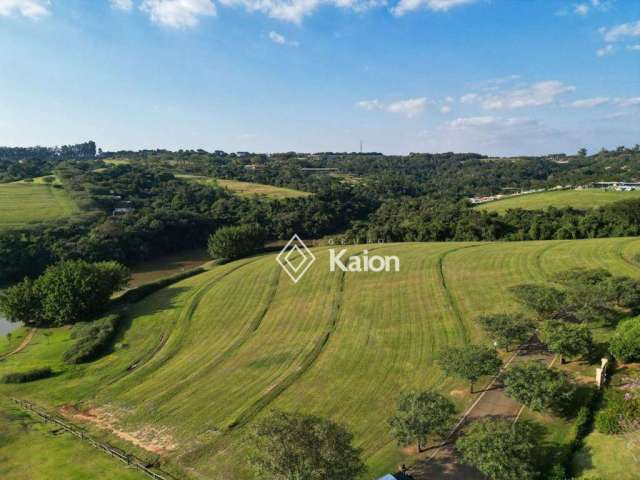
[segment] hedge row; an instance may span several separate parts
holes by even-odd
[[[87,323],[79,323],[74,328],[70,336],[77,340],[72,347],[63,354],[63,358],[66,363],[73,364],[77,364],[87,362],[93,360],[105,351],[110,341],[113,337],[116,331],[118,323],[121,318],[119,314],[112,314],[95,321]]]
[[[152,294],[172,284],[185,279],[205,272],[207,270],[202,267],[199,267],[151,282],[129,290],[119,297],[113,302],[117,305],[135,303]]]
[[[11,373],[7,374],[2,377],[2,383],[8,384],[12,384],[25,383],[45,378],[51,377],[54,374],[50,367],[45,367],[43,368],[38,368],[23,372],[19,372]]]

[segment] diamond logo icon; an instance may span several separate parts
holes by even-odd
[[[278,263],[288,275],[294,283],[297,283],[304,275],[312,264],[315,262],[316,258],[296,233],[293,236],[284,247],[276,258]]]

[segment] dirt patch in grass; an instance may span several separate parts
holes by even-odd
[[[107,431],[121,439],[149,452],[154,453],[159,455],[163,455],[175,450],[178,446],[173,437],[169,432],[167,428],[158,428],[150,426],[143,427],[135,431],[129,432],[124,430],[119,427],[117,418],[115,414],[106,408],[93,408],[81,411],[70,405],[67,405],[60,408],[60,412],[65,416],[78,421],[90,423],[103,430]]]

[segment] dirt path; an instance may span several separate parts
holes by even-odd
[[[0,359],[4,359],[10,356],[18,353],[27,347],[33,338],[36,332],[36,329],[31,329],[27,335],[23,340],[19,346],[17,348],[10,352],[0,355]]]
[[[473,468],[461,464],[455,456],[452,445],[460,433],[463,426],[470,421],[485,417],[499,417],[511,419],[516,422],[524,409],[522,405],[508,397],[505,393],[502,385],[496,377],[489,384],[486,388],[479,393],[475,401],[464,414],[447,439],[446,444],[431,451],[425,459],[419,461],[409,469],[410,478],[414,480],[444,479],[451,480],[483,480],[483,476]],[[528,361],[542,361],[551,366],[554,360],[554,356],[545,350],[539,342],[534,342],[523,346],[509,358],[504,367],[503,372],[515,364]]]

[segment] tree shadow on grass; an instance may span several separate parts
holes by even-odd
[[[136,317],[134,311],[138,303],[145,301],[148,307],[144,311],[144,315],[151,316],[176,307],[178,297],[191,289],[188,287],[181,287],[169,286],[152,294],[136,303],[128,304],[122,308],[121,312],[123,317],[118,327],[118,331],[114,338],[115,343],[122,338],[131,327]]]

